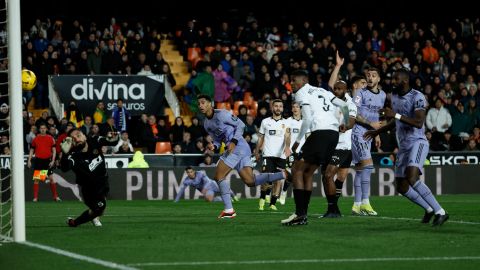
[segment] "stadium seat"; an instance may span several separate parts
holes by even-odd
[[[192,48],[188,48],[188,53],[187,58],[192,64],[198,60],[201,56],[201,49],[197,47],[190,47]]]
[[[247,92],[244,92],[243,104],[247,106],[247,107],[250,106],[251,102],[255,101],[254,100],[253,97],[252,92],[251,92],[245,91]]]
[[[157,142],[156,144],[155,153],[158,154],[171,154],[172,152],[172,147],[170,142]]]
[[[210,54],[213,50],[214,52],[215,47],[211,46],[208,46],[204,48],[204,50],[205,52]]]

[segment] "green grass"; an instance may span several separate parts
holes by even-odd
[[[480,236],[479,195],[450,195],[437,198],[451,215],[450,221],[440,228],[433,228],[429,225],[418,223],[424,212],[403,197],[372,197],[371,202],[380,217],[353,217],[349,215],[352,198],[341,198],[340,208],[344,213],[344,218],[326,220],[317,218],[325,209],[325,200],[321,198],[312,198],[308,226],[292,227],[281,227],[279,221],[289,216],[294,207],[292,199],[284,206],[279,205],[279,213],[267,211],[261,212],[256,210],[257,200],[243,200],[235,204],[238,215],[234,220],[220,220],[216,218],[222,208],[222,203],[207,203],[203,201],[182,201],[176,204],[169,201],[108,201],[106,215],[102,219],[103,227],[98,228],[89,223],[76,228],[69,228],[64,223],[67,216],[76,216],[86,208],[81,202],[54,202],[27,203],[27,240],[91,257],[143,269],[318,269],[436,269],[480,269]],[[18,244],[7,243],[0,246],[0,269],[106,269],[101,266]],[[324,259],[461,257],[477,256],[473,259],[437,260],[375,261],[359,262],[333,262],[317,261]],[[145,263],[178,262],[215,262],[219,261],[236,261],[232,264],[178,265],[145,265]],[[281,260],[317,260],[312,262],[289,263],[283,262],[260,264],[245,264],[241,261],[262,261]]]

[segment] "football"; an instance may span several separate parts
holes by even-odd
[[[37,80],[35,73],[29,70],[25,69],[23,69],[22,72],[22,89],[26,91],[31,91],[36,86]]]

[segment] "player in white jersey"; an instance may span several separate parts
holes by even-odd
[[[336,117],[337,107],[341,108],[345,118],[345,122],[348,122],[348,108],[345,102],[337,98],[329,91],[322,88],[314,87],[308,84],[308,74],[304,71],[296,71],[292,73],[291,82],[292,87],[295,93],[295,100],[301,107],[303,120],[300,132],[292,148],[293,153],[297,149],[301,139],[310,127],[311,132],[300,152],[299,156],[300,160],[296,161],[293,166],[294,196],[297,211],[288,218],[280,222],[285,225],[305,225],[308,223],[307,218],[308,206],[313,186],[313,175],[317,168],[322,164],[322,173],[324,173],[326,166],[331,158],[338,142],[339,132],[339,122]]]
[[[356,105],[348,94],[347,85],[345,81],[338,80],[338,76],[340,69],[344,62],[344,59],[340,57],[337,50],[336,64],[329,81],[329,85],[336,97],[343,100],[347,103],[349,110],[349,121],[347,125],[340,125],[339,141],[336,147],[335,152],[330,161],[326,169],[325,176],[323,179],[324,188],[328,203],[328,208],[326,213],[321,217],[328,218],[334,218],[341,217],[341,214],[337,204],[343,187],[343,183],[347,176],[352,160],[352,154],[351,150],[352,144],[351,140],[352,128],[355,122],[357,111]],[[335,174],[337,177],[336,181],[334,181]]]
[[[300,132],[301,127],[302,123],[301,110],[299,104],[293,100],[292,105],[292,116],[286,119],[287,125],[290,129],[290,141],[296,141],[297,138]],[[292,177],[288,177],[290,178],[285,179],[281,194],[279,200],[280,204],[284,205],[285,203],[288,188],[292,182]],[[305,142],[306,137],[309,135],[309,131],[307,131],[307,134],[301,138],[299,146],[296,150],[297,155]],[[287,166],[292,167],[294,160],[294,155],[290,155],[287,160]]]
[[[260,152],[262,152],[263,159],[262,166],[262,172],[274,173],[281,171],[278,169],[285,169],[286,157],[290,155],[290,130],[287,125],[286,119],[282,118],[283,110],[283,103],[279,98],[272,101],[271,106],[272,116],[262,120],[259,132],[259,139],[255,151],[257,160],[260,160]],[[281,186],[281,181],[277,181],[272,185],[272,183],[266,183],[261,186],[261,194],[259,202],[259,210],[263,211],[266,197],[269,189],[273,190],[270,202],[269,209],[276,211],[277,209],[275,205],[280,193]]]

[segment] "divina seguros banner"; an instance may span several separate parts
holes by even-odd
[[[125,108],[133,115],[139,115],[143,113],[159,115],[163,115],[163,108],[162,104],[165,96],[165,90],[164,75],[140,76],[110,75],[97,75],[93,76],[85,75],[64,75],[60,76],[52,76],[50,77],[53,88],[57,93],[61,103],[68,104],[71,100],[75,100],[78,107],[81,111],[86,113],[95,111],[96,105],[99,101],[104,101],[106,111],[112,111],[116,106],[116,102],[119,98],[123,99]]]

